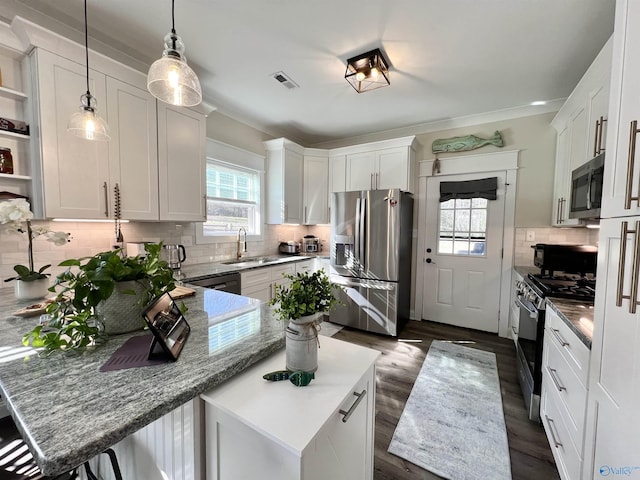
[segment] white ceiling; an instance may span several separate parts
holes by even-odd
[[[222,113],[274,135],[284,136],[308,146],[349,137],[527,105],[532,101],[566,98],[613,31],[614,0],[319,0],[176,0],[176,32],[183,38],[189,63],[200,77],[205,98]],[[171,29],[171,0],[89,0],[89,34],[149,65],[162,54],[163,36]],[[379,46],[386,53],[391,65],[391,86],[359,95],[344,79],[346,59]],[[35,9],[76,29],[82,29],[83,0],[0,0],[23,10]],[[301,88],[289,91],[270,76],[282,70]]]

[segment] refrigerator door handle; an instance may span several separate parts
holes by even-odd
[[[361,267],[365,268],[365,270],[368,270],[367,252],[367,246],[369,231],[367,223],[368,221],[366,210],[367,208],[367,202],[366,198],[362,198],[360,205],[361,209],[360,220],[360,234],[359,243],[360,241],[359,250],[359,260]]]
[[[354,229],[355,233],[354,240],[354,255],[356,260],[360,261],[360,240],[361,234],[360,230],[361,224],[361,198],[357,198],[356,201],[355,224],[355,228]]]

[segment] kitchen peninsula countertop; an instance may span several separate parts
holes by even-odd
[[[191,333],[178,361],[155,366],[105,372],[98,370],[126,340],[143,332],[113,336],[106,344],[95,350],[76,354],[56,352],[47,357],[40,357],[34,349],[25,347],[21,343],[22,336],[36,324],[38,317],[20,318],[10,313],[35,302],[16,301],[11,289],[0,289],[0,390],[15,421],[44,475],[53,476],[81,464],[136,431],[284,347],[284,324],[273,318],[270,307],[257,300],[194,286],[197,295],[183,300],[189,309],[185,316],[191,327]],[[246,333],[228,342],[220,331],[229,322],[243,322],[242,328],[233,331]]]
[[[593,303],[589,303],[584,301],[550,297],[546,299],[548,307],[552,308],[586,346],[591,350],[592,341],[594,314],[594,308]]]

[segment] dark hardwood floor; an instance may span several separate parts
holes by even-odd
[[[423,362],[432,340],[451,340],[472,342],[468,346],[492,352],[496,354],[509,447],[513,480],[554,480],[559,478],[548,442],[542,427],[528,420],[523,399],[517,379],[515,349],[512,341],[492,334],[425,321],[411,321],[403,329],[397,339],[352,329],[345,327],[333,337],[379,350],[382,354],[377,364],[376,408],[374,478],[378,480],[392,480],[439,479],[440,477],[394,455],[387,452],[393,433]]]

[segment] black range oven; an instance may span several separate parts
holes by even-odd
[[[515,303],[518,312],[517,319],[518,325],[512,325],[514,339],[516,346],[518,380],[522,390],[529,418],[534,421],[539,421],[540,399],[542,376],[542,355],[544,335],[546,297],[567,298],[581,300],[587,303],[593,303],[595,295],[595,262],[592,266],[589,260],[584,258],[566,259],[562,259],[563,266],[579,264],[579,272],[556,272],[555,265],[551,262],[546,263],[539,274],[530,274],[517,284]],[[563,249],[565,254],[570,256],[591,258],[592,249],[576,248],[574,249]],[[591,266],[585,268],[586,263]]]

